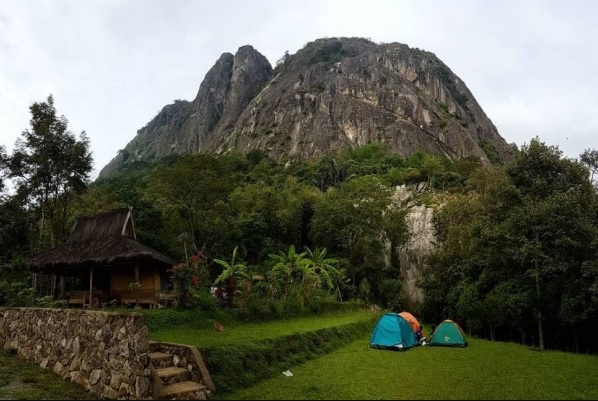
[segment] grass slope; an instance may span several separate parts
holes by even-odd
[[[269,322],[240,324],[224,324],[225,328],[223,332],[217,332],[211,324],[206,328],[196,328],[185,324],[176,326],[165,323],[158,325],[153,325],[146,319],[149,330],[149,336],[152,340],[172,342],[193,345],[201,349],[206,347],[240,345],[251,342],[277,338],[294,334],[298,334],[365,321],[371,321],[373,326],[379,314],[364,310],[350,312],[320,315]]]
[[[232,325],[226,326],[223,332],[216,331],[213,326],[209,329],[166,325],[162,322],[155,330],[150,330],[150,339],[195,345],[201,352],[218,393],[223,395],[236,389],[248,387],[276,375],[281,371],[315,358],[346,345],[370,333],[380,314],[361,310],[356,311],[297,318],[281,321],[262,323]]]

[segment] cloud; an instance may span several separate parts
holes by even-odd
[[[367,37],[376,42],[399,42],[433,52],[463,80],[506,140],[521,145],[537,135],[549,145],[557,144],[572,158],[591,146],[597,128],[595,120],[598,55],[597,1],[506,0],[495,2],[483,0],[456,0],[449,2],[426,0],[347,0],[276,2],[262,0],[205,2],[192,0],[104,0],[100,1],[38,0],[3,0],[0,15],[0,142],[10,150],[19,134],[29,126],[29,105],[53,94],[58,112],[68,117],[71,132],[88,132],[95,161],[95,176],[161,108],[177,99],[192,100],[208,70],[223,52],[234,52],[241,46],[250,44],[274,63],[287,51],[294,53],[307,43],[321,37],[348,36]]]

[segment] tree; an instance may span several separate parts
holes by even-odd
[[[584,150],[584,152],[580,155],[580,159],[581,163],[589,169],[590,175],[590,181],[596,186],[598,185],[595,181],[594,177],[598,170],[598,150],[589,148]]]
[[[301,247],[309,245],[309,225],[315,203],[321,194],[316,189],[300,182],[294,177],[276,177],[276,183],[269,184],[261,180],[236,189],[230,196],[231,211],[239,228],[238,242],[248,251],[247,260],[256,265],[261,263],[270,254],[285,248],[291,243]]]
[[[32,217],[25,206],[22,198],[17,194],[0,200],[0,264],[9,262],[16,257],[26,254],[33,235],[35,231],[35,224],[32,220]]]
[[[278,66],[286,63],[290,57],[288,49],[287,51],[286,49],[284,53],[276,62],[276,67],[278,67]]]
[[[387,273],[386,268],[385,252],[387,243],[394,247],[404,244],[409,234],[405,219],[405,212],[394,201],[392,188],[384,186],[376,176],[365,176],[352,179],[326,192],[322,198],[317,202],[311,224],[311,235],[313,242],[325,246],[336,254],[341,254],[350,261],[352,281],[354,287],[358,287],[360,279],[367,277],[375,296],[379,292],[381,284]]]
[[[11,175],[15,180],[17,193],[26,196],[40,212],[40,246],[46,229],[49,229],[50,243],[53,247],[59,241],[64,241],[68,233],[66,223],[74,197],[84,192],[88,183],[92,165],[92,157],[89,148],[89,140],[84,130],[78,138],[68,130],[68,122],[65,117],[57,115],[53,97],[49,95],[46,102],[35,102],[30,107],[31,116],[30,129],[24,131],[17,141],[10,163]]]
[[[453,195],[434,216],[438,247],[430,261],[429,271],[424,272],[422,286],[425,292],[425,308],[427,320],[439,314],[456,316],[476,330],[488,328],[492,339],[497,333],[504,339],[509,337],[513,330],[520,333],[523,342],[527,334],[532,333],[541,349],[556,342],[559,330],[566,332],[575,327],[593,328],[592,319],[596,316],[594,299],[596,248],[598,242],[596,194],[590,182],[587,168],[577,161],[562,157],[562,153],[557,147],[545,145],[536,138],[521,149],[514,159],[503,167],[480,170],[471,175],[466,184],[467,193]]]
[[[5,188],[4,179],[7,173],[8,165],[8,157],[4,146],[0,145],[0,197],[3,193]]]
[[[535,315],[538,328],[538,339],[541,350],[545,345],[544,321],[546,316],[545,310],[551,308],[553,296],[544,292],[549,289],[558,291],[559,282],[569,269],[582,262],[585,256],[583,250],[589,247],[595,235],[595,231],[589,222],[587,211],[592,209],[591,205],[594,196],[587,174],[587,170],[578,162],[562,157],[562,152],[556,146],[547,146],[536,138],[528,145],[524,146],[512,164],[508,166],[507,172],[518,193],[519,204],[513,205],[506,223],[513,246],[508,249],[515,261],[520,262],[526,275],[533,278],[536,298]]]
[[[149,184],[145,191],[145,199],[158,205],[164,211],[170,211],[180,214],[185,220],[187,228],[180,232],[189,232],[192,249],[197,250],[198,244],[206,242],[207,233],[213,229],[214,219],[211,218],[211,212],[227,199],[229,193],[235,185],[236,176],[213,156],[205,154],[184,155],[172,166],[168,166],[156,169],[149,175]],[[197,240],[200,235],[204,237],[201,241]]]

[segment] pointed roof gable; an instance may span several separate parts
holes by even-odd
[[[91,216],[79,217],[75,223],[72,234],[69,238],[68,242],[83,242],[118,236],[127,236],[136,239],[132,216],[132,211],[130,207],[128,208],[121,208]]]
[[[65,267],[65,268],[80,267],[91,264],[100,265],[108,265],[123,262],[150,262],[165,266],[171,266],[176,263],[167,256],[142,244],[137,241],[133,222],[132,207],[116,209],[108,212],[78,218],[75,224],[71,235],[65,244],[42,251],[33,258],[30,265],[34,270],[42,270],[50,268]]]

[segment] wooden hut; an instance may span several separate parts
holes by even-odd
[[[99,307],[104,303],[115,299],[120,306],[134,305],[153,308],[159,304],[161,300],[171,298],[169,269],[176,263],[168,257],[138,242],[136,238],[131,207],[118,209],[96,215],[77,218],[68,241],[61,245],[41,252],[32,259],[31,267],[34,272],[41,273],[48,277],[53,294],[67,298],[69,305],[79,305],[85,307]]]

